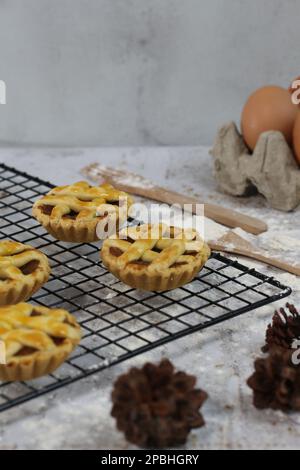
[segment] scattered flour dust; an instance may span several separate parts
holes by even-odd
[[[98,182],[102,181],[106,174],[110,175],[114,180],[115,184],[118,184],[128,186],[132,186],[137,188],[152,189],[155,187],[153,182],[140,175],[124,170],[115,169],[110,167],[95,163],[90,165],[82,170],[82,173],[90,178],[94,181]]]
[[[268,245],[270,249],[284,251],[300,250],[300,239],[295,238],[279,233],[267,238]]]
[[[209,241],[215,241],[219,239],[227,233],[229,229],[226,227],[215,222],[208,218],[204,217],[204,238]]]
[[[287,273],[282,273],[278,275],[277,274],[276,279],[282,283],[282,284],[287,285],[293,289],[293,291],[295,291],[300,292],[300,277],[298,277],[295,275]]]

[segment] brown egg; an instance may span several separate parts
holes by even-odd
[[[251,95],[247,101],[243,110],[241,122],[242,132],[245,141],[250,149],[254,150],[256,144],[261,133],[272,130],[281,131],[290,145],[292,144],[293,127],[298,113],[298,107],[293,104],[291,100],[291,96],[288,90],[277,86],[267,86],[257,90]]]
[[[294,126],[293,135],[293,145],[296,158],[300,165],[300,114],[299,112]]]

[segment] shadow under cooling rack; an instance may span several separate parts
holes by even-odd
[[[99,260],[99,244],[75,245],[53,240],[31,215],[31,208],[34,201],[43,194],[49,191],[52,185],[37,178],[0,164],[0,239],[8,238],[30,244],[40,249],[49,257],[52,268],[52,275],[48,283],[33,297],[32,302],[49,307],[62,307],[74,314],[81,325],[83,332],[82,341],[69,359],[53,374],[32,381],[19,383],[0,383],[0,411],[7,409],[48,392],[100,371],[105,368],[158,346],[237,316],[287,296],[291,293],[291,289],[264,275],[216,253],[212,255],[205,267],[193,282],[175,290],[163,293],[153,293],[138,291],[120,282],[103,267]]]

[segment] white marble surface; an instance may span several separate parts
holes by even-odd
[[[157,360],[161,357],[168,357],[179,367],[197,375],[199,386],[206,390],[210,397],[203,408],[206,424],[204,428],[193,431],[185,448],[207,449],[254,448],[266,449],[275,448],[298,448],[300,436],[300,415],[287,416],[281,413],[268,411],[259,412],[251,405],[251,392],[245,383],[253,368],[253,360],[258,354],[264,339],[264,332],[276,305],[271,305],[205,331],[166,345],[59,391],[32,401],[0,415],[0,448],[35,449],[65,449],[70,448],[123,449],[132,448],[115,429],[114,422],[110,415],[110,395],[113,379],[131,365],[142,364],[147,360]],[[285,214],[269,209],[262,197],[235,199],[218,193],[212,174],[211,161],[206,147],[197,148],[113,149],[60,150],[0,149],[0,161],[58,184],[68,183],[80,178],[79,171],[83,166],[96,161],[137,171],[168,187],[199,196],[207,200],[227,205],[268,220],[270,227],[269,233],[259,238],[258,243],[266,248],[271,248],[283,256],[300,260],[299,235],[300,231],[299,210],[291,214]],[[294,289],[290,300],[300,307],[300,280],[294,276],[250,262],[264,272],[275,276]]]

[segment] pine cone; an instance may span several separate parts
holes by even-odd
[[[288,309],[288,314],[282,307],[279,311],[276,311],[274,315],[272,320],[272,324],[268,326],[266,334],[266,345],[262,349],[263,352],[267,352],[271,347],[275,346],[279,346],[285,349],[291,349],[294,340],[300,338],[300,315],[296,309],[294,305],[287,304],[286,306]]]
[[[255,373],[248,379],[247,384],[254,392],[253,402],[255,407],[259,409],[270,408],[276,410],[289,411],[293,410],[300,411],[300,366],[293,365],[292,358],[295,351],[272,347],[269,354],[266,358],[260,358],[255,361]]]
[[[135,368],[130,369],[128,373],[120,376],[115,383],[112,395],[113,408],[110,414],[117,419],[117,429],[124,432],[127,440],[141,447],[167,447],[184,444],[191,429],[203,426],[205,422],[199,410],[203,403],[207,398],[207,394],[203,391],[195,388],[196,378],[183,372],[175,372],[174,367],[169,360],[163,360],[157,365],[147,363],[141,369]]]

